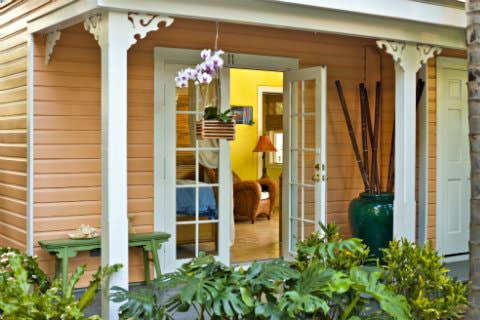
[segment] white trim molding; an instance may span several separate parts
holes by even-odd
[[[335,10],[306,5],[283,3],[276,1],[243,0],[239,1],[217,0],[158,0],[154,1],[148,0],[125,1],[121,0],[98,0],[100,6],[114,10],[121,10],[147,12],[154,14],[173,16],[195,19],[266,26],[277,28],[282,28],[365,37],[376,39],[388,39],[430,44],[449,48],[466,49],[464,27],[453,27],[448,25],[452,20],[450,15],[439,15],[439,24],[404,20],[400,18],[395,18],[358,13],[353,10]],[[406,6],[403,10],[397,10],[397,13],[412,12]],[[432,11],[427,10],[423,16],[427,20]],[[383,3],[380,5],[374,0],[376,7],[384,7]],[[348,0],[350,7],[358,5]],[[403,3],[407,1],[393,0],[399,3]]]
[[[437,4],[429,3],[425,0],[420,1],[414,0],[384,0],[380,1],[376,0],[364,0],[360,1],[344,0],[338,0],[334,1],[328,0],[265,0],[263,1],[279,2],[334,10],[341,11],[355,12],[355,13],[406,20],[464,28],[466,27],[466,15],[460,1],[458,6],[444,6]]]
[[[416,182],[415,178],[416,170],[416,92],[417,72],[424,63],[436,53],[440,52],[440,48],[402,42],[379,40],[376,45],[381,49],[385,48],[387,53],[391,55],[395,63],[395,175],[395,187],[393,234],[394,238],[406,238],[410,241],[416,241],[416,203],[415,192]]]
[[[61,38],[61,33],[62,32],[54,30],[56,31],[49,32],[46,37],[45,50],[45,64],[48,65],[51,58],[52,53],[57,41]]]
[[[258,86],[257,89],[257,133],[259,138],[263,134],[264,130],[263,105],[263,93],[279,93],[283,95],[283,85],[281,86]],[[261,177],[262,175],[263,162],[262,157],[262,153],[257,153],[257,177]],[[267,168],[277,167],[281,169],[284,165],[275,165],[269,164],[269,160],[266,161]],[[265,155],[270,157],[270,154]]]
[[[28,21],[28,33],[40,32],[44,33],[54,30],[59,30],[83,21],[88,16],[106,10],[122,12],[142,12],[160,16],[176,16],[184,18],[255,25],[287,29],[329,33],[363,37],[423,43],[440,46],[446,48],[466,49],[465,38],[464,20],[452,19],[452,14],[447,14],[444,10],[458,10],[454,12],[458,17],[461,10],[430,5],[409,1],[387,0],[391,3],[395,3],[400,10],[386,4],[378,5],[376,0],[367,0],[375,10],[393,12],[394,16],[378,13],[368,13],[358,9],[360,5],[347,0],[336,7],[337,2],[322,0],[299,0],[295,1],[255,0],[230,1],[226,0],[158,0],[154,1],[148,0],[125,1],[121,0],[78,0],[41,16],[37,16]],[[414,12],[417,17],[407,21],[405,15],[397,16],[405,12]],[[409,5],[420,6],[431,6],[426,10],[415,10]],[[362,2],[362,8],[373,9]],[[347,9],[342,9],[341,6],[349,5]],[[436,20],[430,20],[433,15]]]
[[[34,255],[34,219],[33,221],[34,213],[34,36],[30,33],[27,38],[27,196],[26,212],[27,220],[27,229],[26,250],[28,255]]]

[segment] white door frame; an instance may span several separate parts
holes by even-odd
[[[283,93],[283,85],[281,86],[258,86],[257,99],[257,128],[258,136],[261,136],[263,133],[263,93]],[[262,153],[257,153],[257,175],[259,178],[262,174],[263,163],[262,158]],[[268,163],[268,157],[267,159],[267,165]],[[266,156],[269,157],[268,153]],[[268,169],[268,164],[267,167]]]
[[[443,254],[442,240],[443,234],[443,221],[441,213],[441,205],[440,200],[445,198],[446,196],[443,191],[442,184],[441,184],[445,169],[441,162],[441,155],[443,151],[443,144],[440,138],[441,136],[439,133],[447,119],[444,119],[442,113],[440,111],[443,106],[443,100],[444,93],[441,84],[444,79],[444,75],[442,71],[447,68],[461,70],[467,72],[467,59],[444,57],[438,57],[436,67],[437,72],[436,73],[437,106],[436,141],[436,173],[437,171],[436,180],[436,239],[436,247],[440,254]],[[467,254],[454,258],[455,262],[456,261],[469,259]]]
[[[171,187],[172,177],[168,170],[172,165],[173,158],[171,154],[172,150],[172,143],[166,139],[175,131],[175,122],[164,122],[164,117],[171,118],[174,111],[166,108],[165,98],[168,93],[164,89],[167,80],[164,76],[166,65],[175,64],[184,64],[195,65],[200,61],[199,50],[156,47],[154,51],[154,160],[154,230],[171,232],[172,236],[169,242],[163,246],[159,253],[161,257],[161,264],[164,271],[171,271],[178,266],[175,252],[176,242],[175,230],[170,230],[174,224],[171,220],[175,216],[166,214],[163,212],[174,212],[176,208],[165,208],[165,203],[170,203],[165,199],[172,196]],[[277,71],[281,72],[291,70],[298,69],[299,61],[295,58],[290,58],[232,53],[225,53],[225,68],[222,73],[222,78],[228,75],[229,68],[236,68],[266,70]],[[230,153],[228,141],[220,141],[220,159],[230,167]],[[219,243],[230,243],[230,235],[229,228],[219,228]],[[219,249],[219,257],[228,257],[223,263],[229,264],[229,247],[225,245]],[[218,198],[229,199],[222,207],[231,207],[232,196],[226,195]],[[228,86],[222,86],[222,97],[229,97]],[[229,178],[224,181],[220,180],[219,184],[231,185],[231,175],[224,175]],[[229,188],[218,188],[228,193]],[[222,223],[223,218],[219,215],[220,223]],[[224,225],[228,226],[227,222],[223,221]],[[229,79],[222,79],[223,83]],[[226,104],[222,102],[222,109]],[[175,144],[172,151],[175,152]]]

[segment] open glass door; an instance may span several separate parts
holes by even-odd
[[[282,230],[282,253],[287,259],[295,253],[297,242],[305,239],[312,232],[318,230],[318,222],[326,223],[326,66],[284,72],[284,125],[285,129],[284,146],[284,153],[282,219],[283,223]]]
[[[229,264],[230,242],[230,225],[233,215],[231,204],[231,174],[228,142],[223,140],[197,140],[195,128],[196,121],[202,119],[205,107],[200,103],[199,87],[192,82],[185,88],[176,88],[174,79],[178,71],[200,62],[200,52],[195,50],[171,50],[162,48],[158,53],[156,76],[158,81],[157,88],[159,106],[156,125],[156,137],[155,210],[155,230],[169,232],[172,236],[170,240],[164,247],[162,266],[164,272],[171,272],[190,259],[196,257],[202,252],[213,255],[222,262]],[[229,69],[225,68],[221,74],[221,110],[229,107],[228,85]],[[219,85],[216,78],[212,83],[213,88]]]

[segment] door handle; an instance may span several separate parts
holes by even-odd
[[[318,182],[324,178],[324,176],[321,177],[319,173],[318,173],[314,175],[313,174],[312,179],[314,182]]]

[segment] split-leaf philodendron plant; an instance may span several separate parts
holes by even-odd
[[[449,277],[442,268],[436,272],[440,259],[434,251],[423,250],[406,241],[393,241],[386,251],[386,265],[382,266],[369,258],[369,249],[358,239],[343,240],[334,225],[321,226],[322,231],[313,234],[297,246],[297,258],[290,262],[279,259],[267,262],[255,262],[248,268],[226,266],[209,256],[202,255],[183,265],[177,272],[164,275],[156,282],[155,289],[130,292],[117,288],[112,297],[115,301],[124,303],[121,308],[121,319],[174,319],[176,314],[188,311],[196,313],[196,319],[309,319],[332,320],[389,319],[405,320],[410,319],[460,319],[467,302],[465,297],[468,286]],[[404,264],[412,263],[423,284],[412,283],[414,277],[406,279],[401,275],[403,268],[398,264],[401,258]],[[422,305],[418,302],[423,293],[436,303]],[[170,292],[169,298],[165,298],[165,292]],[[412,247],[415,254],[405,248]]]

